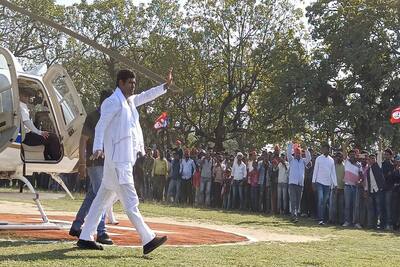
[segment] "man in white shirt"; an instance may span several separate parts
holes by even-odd
[[[140,237],[143,247],[143,254],[147,254],[163,244],[167,240],[167,236],[157,237],[154,233],[144,221],[142,216],[138,208],[139,200],[135,189],[133,175],[133,167],[136,161],[136,157],[139,151],[144,154],[144,143],[142,130],[139,121],[139,114],[136,107],[151,101],[164,94],[168,90],[169,86],[172,82],[172,68],[167,78],[166,83],[136,95],[134,93],[136,82],[135,74],[129,70],[122,70],[117,73],[117,87],[114,93],[104,101],[101,107],[101,116],[95,128],[95,135],[92,158],[95,159],[105,156],[104,167],[104,176],[99,190],[91,206],[81,233],[80,238],[77,244],[79,248],[103,250],[103,247],[94,242],[93,235],[105,209],[117,194],[129,219],[134,226]]]
[[[23,124],[25,131],[25,137],[23,143],[29,146],[45,145],[44,156],[45,160],[59,160],[61,155],[60,150],[60,146],[59,141],[56,135],[52,133],[46,131],[42,131],[36,128],[31,119],[29,114],[29,110],[27,105],[30,101],[30,98],[36,94],[32,89],[28,88],[20,88],[19,93],[20,100],[21,120]]]
[[[288,179],[289,165],[285,158],[286,158],[286,154],[282,153],[280,159],[280,161],[277,167],[278,169],[278,183],[277,190],[278,188],[277,199],[278,197],[277,206],[278,212],[282,215],[286,213],[288,210],[287,206],[288,200],[287,196],[288,194]]]
[[[325,212],[331,189],[336,189],[337,185],[337,181],[335,165],[333,158],[329,156],[329,152],[330,148],[329,144],[326,143],[322,145],[321,149],[322,155],[316,158],[313,175],[313,180],[312,180],[314,187],[317,191],[318,205],[318,213],[319,225],[324,225]]]
[[[239,205],[240,209],[244,209],[244,202],[243,181],[244,183],[246,176],[247,178],[247,172],[246,165],[242,160],[244,155],[240,152],[238,152],[236,158],[234,161],[232,168],[232,173],[231,175],[233,179],[233,185],[232,183],[233,191],[233,207],[237,209],[237,203],[239,200]]]

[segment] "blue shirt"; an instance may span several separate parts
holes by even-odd
[[[289,143],[287,151],[287,155],[289,163],[289,184],[293,184],[297,185],[304,186],[305,167],[311,160],[311,156],[310,152],[306,149],[306,158],[300,158],[299,160],[293,157],[292,152],[292,145],[293,144]]]

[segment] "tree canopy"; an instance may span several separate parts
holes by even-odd
[[[140,109],[147,144],[156,143],[161,140],[153,128],[154,120],[165,110],[173,120],[168,133],[168,143],[178,137],[190,145],[213,143],[218,151],[234,144],[241,149],[259,149],[270,143],[283,143],[296,137],[311,146],[326,140],[337,146],[345,139],[353,140],[355,147],[372,148],[380,138],[388,146],[400,148],[400,125],[389,125],[390,110],[400,104],[399,74],[400,38],[400,6],[398,1],[382,0],[317,0],[306,8],[307,25],[302,22],[303,12],[290,0],[247,0],[241,1],[189,0],[182,6],[178,0],[154,0],[147,4],[136,5],[131,0],[97,0],[90,4],[85,1],[68,7],[57,5],[53,0],[13,0],[20,6],[57,22],[111,49],[160,74],[164,74],[172,65],[176,82],[185,91],[181,94],[170,94]],[[59,63],[66,67],[76,86],[87,110],[95,109],[100,90],[114,89],[116,73],[123,66],[114,59],[72,38],[0,6],[0,45],[8,48],[19,58],[27,69],[43,64],[49,65]],[[139,75],[137,87],[140,91],[155,85]]]

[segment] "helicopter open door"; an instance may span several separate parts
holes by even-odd
[[[18,85],[15,66],[14,58],[10,51],[4,48],[0,47],[0,152],[4,150],[10,143],[14,142],[18,135],[19,123],[20,118],[19,113],[19,100]]]
[[[64,148],[64,155],[68,156],[70,159],[78,157],[79,141],[83,125],[86,117],[86,113],[77,91],[70,77],[65,69],[59,65],[52,65],[44,75],[43,80],[47,88],[50,99],[53,104],[62,144]]]

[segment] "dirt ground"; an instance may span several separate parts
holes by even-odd
[[[172,218],[162,217],[146,217],[145,220],[156,233],[168,235],[168,245],[186,246],[201,245],[212,245],[245,244],[263,241],[293,243],[301,242],[320,241],[327,239],[319,236],[314,236],[296,235],[272,232],[259,229],[248,228],[231,225],[218,225],[188,220],[177,220]],[[74,219],[75,213],[46,210],[46,214],[52,222],[58,222],[64,225],[64,229],[58,230],[29,230],[9,231],[1,230],[0,234],[3,236],[28,238],[35,240],[57,240],[72,241],[76,239],[68,235],[69,225]],[[27,203],[0,201],[0,222],[29,223],[40,223],[41,219],[35,205]],[[120,224],[116,226],[112,225],[107,225],[108,230],[112,238],[117,245],[126,246],[136,246],[141,244],[134,228],[132,227],[125,214],[116,214]]]

